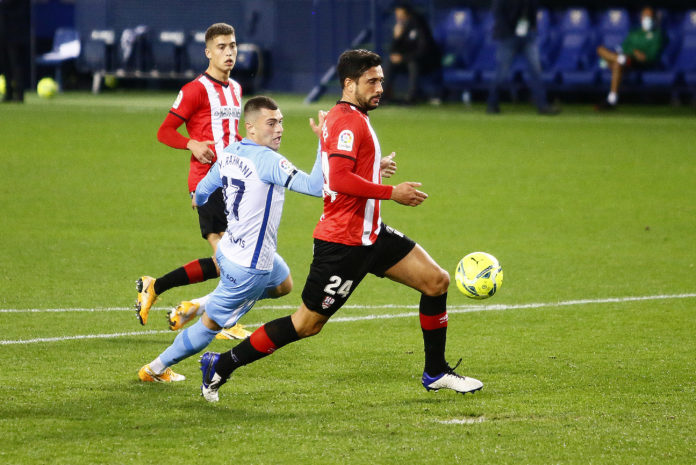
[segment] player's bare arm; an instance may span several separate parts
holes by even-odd
[[[415,182],[405,182],[395,186],[392,192],[391,199],[403,205],[412,206],[419,206],[428,196],[427,194],[416,189],[416,188],[421,186],[421,183]]]

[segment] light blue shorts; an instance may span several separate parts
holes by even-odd
[[[289,275],[289,268],[281,256],[276,253],[274,259],[273,268],[269,271],[262,271],[244,267],[229,260],[218,250],[216,258],[220,268],[220,280],[218,286],[211,294],[205,306],[205,313],[221,327],[228,328],[234,325],[242,316],[248,312],[262,295],[266,288],[279,286]]]

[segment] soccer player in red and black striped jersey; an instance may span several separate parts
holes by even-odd
[[[459,375],[446,363],[445,352],[448,319],[446,305],[449,276],[420,246],[400,232],[382,223],[380,205],[382,200],[392,200],[407,206],[419,206],[428,196],[417,189],[421,183],[405,182],[394,186],[382,185],[380,173],[381,149],[375,132],[370,123],[368,112],[378,107],[383,91],[384,76],[379,55],[366,50],[352,50],[343,53],[339,59],[337,70],[342,88],[342,98],[326,116],[321,135],[322,167],[324,178],[324,211],[314,231],[314,256],[302,296],[303,303],[294,314],[266,323],[232,350],[222,354],[208,352],[201,358],[202,394],[210,402],[218,401],[218,388],[225,383],[234,370],[271,354],[277,349],[302,338],[316,335],[333,314],[342,306],[363,278],[369,273],[401,283],[421,292],[419,310],[425,353],[425,362],[422,383],[427,390],[450,389],[460,393],[475,392],[484,385],[476,379]]]
[[[192,207],[197,209],[202,237],[209,242],[214,253],[227,225],[223,196],[221,190],[216,191],[204,206],[196,207],[193,197],[196,187],[208,172],[220,152],[231,143],[241,140],[238,130],[242,109],[242,90],[240,85],[229,76],[237,58],[236,34],[233,27],[224,23],[215,23],[208,28],[205,35],[205,53],[210,62],[207,71],[183,86],[157,134],[159,141],[173,148],[191,151],[188,188],[192,200]],[[136,313],[142,325],[147,323],[149,310],[160,294],[171,288],[204,281],[219,276],[219,269],[212,256],[192,261],[156,279],[148,276],[141,277],[136,283],[138,294],[136,305]],[[169,317],[171,329],[178,329],[200,311],[204,299],[192,302],[183,302]],[[238,326],[225,332],[229,337],[245,338],[249,333]],[[278,289],[278,297],[290,292],[291,280]],[[177,129],[185,124],[189,137],[183,136]]]

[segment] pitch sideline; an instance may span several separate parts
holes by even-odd
[[[643,296],[633,296],[598,299],[586,299],[541,303],[515,304],[474,305],[454,306],[448,307],[448,313],[453,314],[486,311],[497,311],[521,309],[533,309],[595,304],[616,303],[622,303],[642,301],[684,299],[696,297],[696,293],[685,293],[683,294]],[[47,342],[58,342],[71,340],[92,339],[104,339],[134,336],[172,333],[168,330],[146,330],[105,334],[94,334],[18,340],[0,340],[0,345],[29,344]],[[101,309],[0,309],[0,313],[33,313],[66,312],[128,311],[133,311],[133,308],[114,307]],[[336,317],[328,321],[334,323],[412,317],[417,316],[419,312],[403,312],[405,313],[378,314],[348,317]],[[387,304],[383,305],[347,305],[342,308],[349,309],[387,309],[391,308],[412,309],[418,308],[418,305],[402,305]],[[257,310],[266,309],[293,309],[297,306],[285,305],[276,306],[259,306]],[[244,326],[257,327],[264,323],[252,323]]]

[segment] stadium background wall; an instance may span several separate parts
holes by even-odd
[[[164,30],[181,30],[187,34],[203,30],[213,22],[224,21],[233,24],[236,28],[238,41],[255,43],[264,50],[266,61],[264,88],[277,91],[308,92],[335,61],[338,54],[350,45],[354,38],[366,28],[375,31],[366,44],[380,52],[388,41],[393,0],[227,0],[222,7],[218,1],[150,0],[146,3],[139,0],[33,0],[34,53],[38,55],[50,49],[55,28],[66,26],[76,28],[82,37],[88,37],[93,29],[109,29],[115,31],[117,41],[123,29],[146,24],[152,33]],[[413,4],[432,19],[447,9],[458,6],[485,8],[491,4],[491,0],[412,0]],[[604,9],[615,6],[636,10],[644,3],[626,0],[613,0],[609,3],[598,0],[565,1],[561,0],[541,0],[541,5],[549,9],[584,6],[589,9]],[[660,0],[659,7],[681,10],[693,8],[693,2],[681,0]]]

